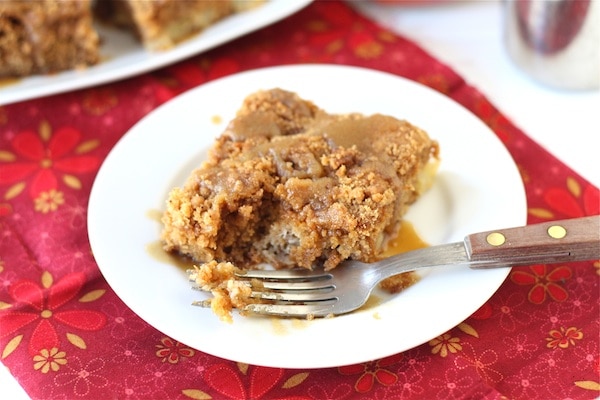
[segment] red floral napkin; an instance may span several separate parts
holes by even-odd
[[[428,85],[467,107],[489,125],[505,144],[520,169],[526,189],[530,222],[599,214],[599,191],[533,142],[462,78],[411,42],[371,23],[340,1],[317,2],[285,20],[209,52],[152,73],[95,88],[0,107],[0,352],[2,361],[33,399],[115,398],[122,399],[230,399],[263,398],[299,399],[404,398],[552,399],[556,398],[591,399],[600,395],[599,261],[515,268],[496,294],[471,317],[442,335],[414,349],[383,359],[356,365],[318,370],[291,370],[242,364],[209,356],[163,335],[140,319],[120,301],[102,277],[93,258],[86,234],[86,211],[90,189],[99,166],[114,144],[142,117],[162,103],[191,88],[218,77],[253,68],[296,63],[330,63],[363,66],[394,73]],[[401,329],[419,329],[410,325]]]

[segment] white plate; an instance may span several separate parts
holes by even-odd
[[[129,34],[123,31],[96,24],[103,42],[100,49],[102,62],[83,70],[73,70],[50,75],[40,75],[19,79],[0,86],[0,105],[88,87],[117,80],[146,72],[178,61],[208,50],[229,41],[280,20],[296,12],[309,4],[312,0],[270,0],[260,7],[228,17],[216,23],[192,38],[183,42],[170,50],[159,52],[148,52]]]
[[[278,87],[293,91],[330,112],[382,113],[405,119],[423,128],[440,143],[442,160],[438,178],[432,189],[414,205],[407,217],[425,240],[432,244],[462,240],[466,234],[495,228],[524,225],[526,221],[525,195],[520,176],[508,152],[490,129],[471,113],[441,94],[414,82],[389,74],[360,68],[325,65],[275,67],[245,72],[208,83],[184,94],[157,109],[134,126],[112,150],[98,173],[90,198],[88,222],[91,245],[98,264],[108,283],[127,305],[143,319],[167,335],[194,348],[223,358],[257,365],[292,368],[318,368],[351,364],[379,358],[409,349],[436,337],[460,323],[487,301],[506,278],[510,269],[482,270],[455,267],[432,270],[417,284],[371,308],[340,317],[310,321],[235,317],[233,324],[222,323],[210,310],[190,306],[204,294],[191,290],[182,270],[157,259],[147,248],[158,242],[160,224],[148,214],[154,210],[162,210],[169,190],[182,183],[191,170],[199,164],[215,137],[221,133],[245,96],[257,90]]]

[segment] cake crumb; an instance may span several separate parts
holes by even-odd
[[[239,269],[229,262],[217,262],[213,260],[207,263],[198,266],[194,266],[194,270],[190,273],[190,277],[201,290],[211,293],[213,297],[209,300],[212,311],[222,320],[226,322],[233,323],[232,312],[233,308],[242,309],[248,304],[257,302],[251,299],[252,295],[253,287],[261,285],[253,281],[244,281],[237,279],[236,273]]]

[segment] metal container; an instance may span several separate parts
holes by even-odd
[[[552,87],[567,89],[600,89],[600,0],[504,0],[505,14],[505,39],[508,52],[515,63],[536,80]]]

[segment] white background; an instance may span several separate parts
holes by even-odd
[[[518,127],[547,150],[597,187],[600,187],[600,168],[597,161],[600,151],[600,91],[568,91],[552,89],[536,83],[511,62],[503,43],[503,8],[501,0],[481,0],[477,1],[447,1],[441,4],[419,5],[412,4],[394,5],[379,5],[366,2],[352,2],[356,7],[369,16],[402,35],[413,40],[435,57],[448,65],[486,96],[494,105]],[[28,398],[6,369],[0,365],[0,388],[3,398],[18,400]]]

